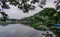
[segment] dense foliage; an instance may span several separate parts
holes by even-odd
[[[2,3],[3,4],[2,7],[5,8],[9,9],[10,8],[9,5],[6,4],[7,1],[8,3],[9,1],[10,5],[18,6],[19,9],[23,10],[23,12],[28,12],[30,10],[34,10],[36,7],[34,4],[38,3],[40,8],[43,8],[46,4],[46,0],[0,0]],[[59,10],[60,9],[60,5],[58,4],[60,4],[60,0],[55,1],[53,2],[56,3],[56,10]]]
[[[22,22],[23,24],[29,25],[35,28],[39,27],[40,25],[44,25],[48,27],[54,26],[54,24],[57,24],[57,23],[60,24],[60,12],[57,12],[54,8],[46,8],[44,9],[38,13],[30,17],[27,17],[27,18],[21,19],[21,21],[27,21],[27,22]],[[30,21],[29,23],[28,21]],[[27,23],[28,22],[28,23]]]

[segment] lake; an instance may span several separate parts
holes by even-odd
[[[23,25],[19,24],[10,24],[6,26],[0,26],[0,37],[44,37],[46,36],[42,35],[43,31],[38,31],[28,26]]]

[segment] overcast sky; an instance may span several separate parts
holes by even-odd
[[[35,10],[31,11],[30,11],[27,13],[23,13],[23,11],[14,6],[10,5],[11,8],[7,10],[8,9],[4,9],[4,13],[5,11],[9,16],[9,18],[13,18],[17,19],[15,18],[20,19],[26,17],[32,16],[33,15],[37,13],[42,10],[41,8],[37,7]],[[47,7],[51,7],[55,8],[55,6],[53,2],[56,0],[47,0],[47,3],[44,8]],[[36,5],[38,6],[38,4]]]

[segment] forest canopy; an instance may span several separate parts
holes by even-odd
[[[60,12],[58,12],[53,8],[44,8],[43,10],[36,14],[32,16],[21,19],[21,21],[31,21],[29,22],[21,22],[21,24],[24,24],[32,27],[36,29],[38,29],[38,27],[42,25],[45,26],[50,27],[54,27],[55,24],[60,24]]]

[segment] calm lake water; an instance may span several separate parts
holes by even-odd
[[[6,26],[0,26],[0,37],[44,37],[44,35],[42,35],[43,31],[38,31],[30,27],[24,25],[18,24],[10,24]]]

